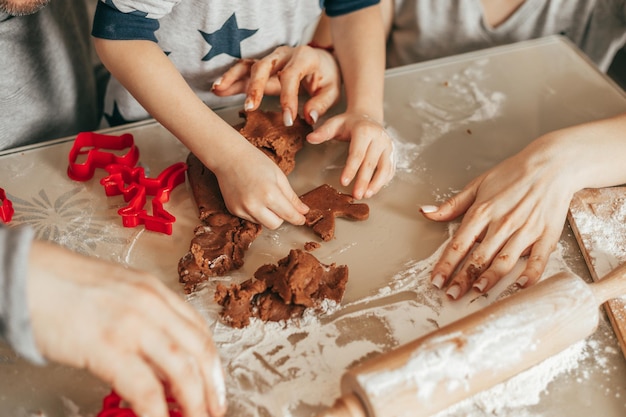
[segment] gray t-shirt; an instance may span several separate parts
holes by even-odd
[[[0,150],[6,149],[71,135],[79,132],[97,128],[99,120],[98,83],[94,55],[90,35],[92,16],[87,0],[52,0],[50,4],[35,14],[16,17],[0,12],[0,51],[2,58],[0,69]]]
[[[93,12],[93,2],[89,0],[55,0],[34,15],[15,17],[0,12],[0,51],[2,55],[0,66],[0,150],[22,146],[96,129],[100,118],[98,94],[98,87],[101,81],[106,79],[106,73],[96,60],[90,37],[90,31]],[[33,230],[27,226],[7,227],[0,223],[0,330],[0,338],[8,342],[16,352],[32,361],[40,363],[44,361],[34,344],[26,297],[26,276],[30,246],[33,239]]]
[[[504,23],[493,29],[484,23],[481,0],[395,0],[395,9],[387,53],[387,65],[393,67],[525,40],[560,34],[566,36],[576,45],[603,71],[607,70],[615,54],[626,42],[626,0],[527,0]]]

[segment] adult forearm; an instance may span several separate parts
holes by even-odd
[[[626,113],[613,117],[570,127],[551,132],[541,137],[527,148],[528,150],[539,151],[544,148],[547,152],[532,152],[537,156],[542,156],[560,165],[562,170],[568,172],[573,193],[583,188],[596,188],[619,185],[626,183],[626,167],[623,160],[626,155]]]

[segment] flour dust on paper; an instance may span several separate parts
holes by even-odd
[[[255,318],[245,329],[232,329],[219,321],[219,307],[213,301],[214,283],[208,283],[204,288],[189,295],[188,301],[200,311],[212,326],[216,343],[224,364],[229,396],[229,416],[259,417],[312,417],[333,403],[340,394],[340,379],[344,372],[352,366],[431,332],[515,291],[514,280],[523,268],[523,261],[488,294],[465,298],[459,302],[450,302],[441,291],[430,285],[430,273],[446,242],[427,259],[409,262],[388,281],[388,285],[366,299],[343,305],[328,302],[317,309],[309,309],[302,319],[278,323],[265,323]],[[437,417],[451,417],[458,414],[458,407],[464,407],[466,415],[479,416],[507,415],[513,409],[524,409],[536,403],[548,384],[558,375],[572,370],[583,356],[588,354],[588,348],[582,341],[542,364],[458,406],[453,414],[442,413]],[[551,257],[544,276],[568,269],[559,248]]]

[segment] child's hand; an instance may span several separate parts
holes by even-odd
[[[395,173],[395,165],[392,140],[380,123],[367,115],[347,112],[329,119],[321,126],[307,136],[308,143],[317,144],[333,139],[346,140],[350,141],[349,151],[345,167],[342,172],[340,180],[342,185],[347,186],[356,178],[352,194],[356,199],[369,198],[375,194],[392,179]]]
[[[301,200],[291,187],[286,176],[270,158],[250,145],[250,149],[240,153],[236,160],[214,170],[225,202],[228,209],[232,214],[272,229],[278,228],[284,220],[295,225],[302,225],[305,221],[304,214],[308,213],[308,208]]]
[[[247,112],[258,108],[264,95],[280,95],[281,106],[284,113],[285,125],[290,125],[298,111],[298,96],[302,87],[311,97],[304,105],[303,111],[305,120],[312,125],[333,105],[339,100],[341,88],[341,77],[338,65],[332,54],[324,49],[301,46],[295,47],[281,46],[265,57],[258,60],[247,59],[241,60],[228,70],[213,86],[213,91],[218,97],[246,93],[247,97],[244,107]]]

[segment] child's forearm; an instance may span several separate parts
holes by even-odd
[[[385,40],[380,5],[368,7],[352,13],[332,18],[331,25],[336,55],[341,67],[346,91],[348,111],[363,113],[381,123],[383,119],[383,101],[385,58]]]
[[[213,170],[218,169],[221,160],[229,160],[226,155],[239,153],[244,149],[249,149],[251,145],[198,98],[172,63],[154,42],[142,40],[108,40],[96,38],[94,41],[97,52],[104,64],[117,79],[151,115],[188,147],[206,166]]]

